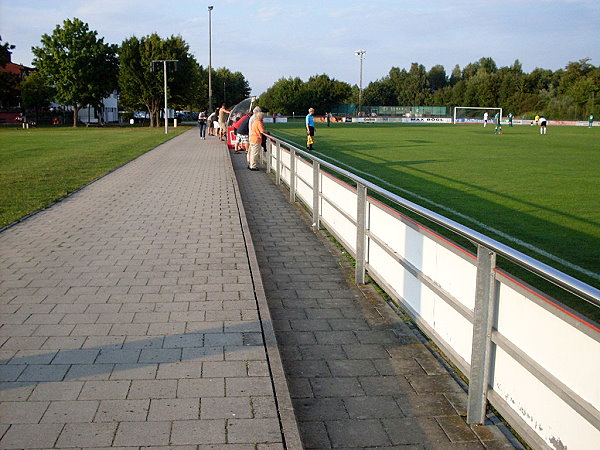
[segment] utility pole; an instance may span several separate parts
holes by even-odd
[[[356,50],[355,55],[359,56],[360,60],[360,72],[359,93],[359,99],[358,110],[358,114],[360,114],[361,107],[362,103],[362,89],[363,67],[363,62],[364,56],[367,52],[364,50]]]
[[[168,103],[167,80],[167,62],[171,62],[175,63],[175,70],[178,71],[178,60],[156,60],[151,62],[153,72],[154,70],[154,64],[162,62],[163,63],[164,79],[164,110],[165,130],[165,134],[168,134]]]
[[[209,114],[211,114],[213,110],[212,107],[212,85],[211,74],[212,70],[211,53],[212,53],[211,46],[212,46],[211,39],[212,32],[211,31],[211,13],[213,9],[213,6],[208,6],[209,18],[209,53],[208,76],[208,84],[209,110]]]

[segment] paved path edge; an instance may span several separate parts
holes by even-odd
[[[229,169],[235,194],[244,238],[246,245],[248,259],[259,315],[267,352],[267,358],[275,395],[285,448],[291,450],[304,449],[300,435],[298,423],[295,414],[278,346],[271,316],[253,243],[235,172],[231,152],[229,158]]]

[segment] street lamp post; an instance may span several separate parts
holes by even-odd
[[[360,114],[361,107],[362,103],[362,89],[363,67],[363,62],[364,56],[367,52],[364,50],[356,50],[355,55],[359,56],[360,60],[360,72],[359,93],[359,99],[358,110],[358,114]]]
[[[151,62],[152,66],[152,70],[154,70],[154,64],[162,62],[163,63],[164,79],[164,110],[165,130],[165,134],[168,134],[168,103],[167,80],[167,62],[171,62],[175,63],[175,70],[177,70],[178,64],[178,60],[155,60]]]
[[[212,53],[211,48],[212,43],[211,42],[211,13],[213,9],[213,6],[208,6],[209,18],[209,53],[208,76],[208,83],[209,111],[209,115],[212,111],[212,85],[211,74],[212,70],[211,53]]]

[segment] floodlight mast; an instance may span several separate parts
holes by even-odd
[[[364,56],[367,52],[364,50],[356,50],[355,55],[359,56],[360,60],[360,71],[359,92],[359,98],[358,111],[358,115],[360,115],[360,113],[362,102],[362,89],[363,67],[363,62]]]
[[[212,111],[212,85],[211,74],[212,70],[211,57],[212,50],[211,49],[212,45],[211,38],[212,31],[211,30],[212,27],[211,22],[211,14],[214,6],[208,6],[209,18],[209,48],[208,81],[208,89],[209,111],[209,115]]]
[[[164,79],[164,108],[165,130],[165,134],[168,134],[168,108],[167,101],[168,103],[167,90],[167,62],[175,62],[175,70],[177,70],[179,60],[155,60],[151,63],[152,65],[152,69],[154,69],[154,64],[162,62],[163,63]]]

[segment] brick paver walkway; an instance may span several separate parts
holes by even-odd
[[[0,448],[141,447],[195,448],[202,444],[239,449],[299,447],[289,400],[278,355],[266,357],[275,348],[269,341],[269,315],[260,317],[229,155],[214,139],[200,141],[193,130],[153,150],[65,200],[0,234],[0,375]]]
[[[232,155],[260,269],[304,444],[308,448],[514,448],[496,426],[469,427],[465,424],[467,394],[411,329],[371,288],[359,289],[347,282],[351,269],[344,270],[343,255],[321,234],[311,232],[309,219],[301,207],[290,204],[281,190],[268,180],[265,173],[245,170],[245,155]]]

